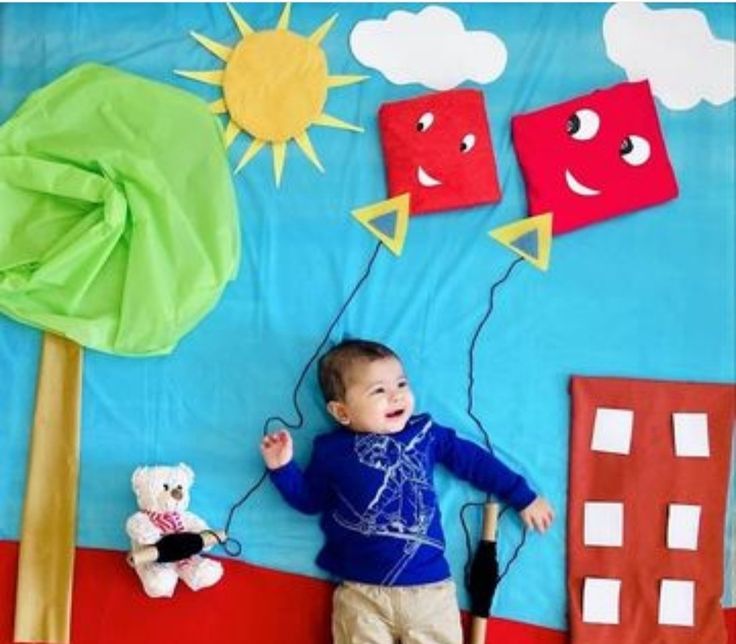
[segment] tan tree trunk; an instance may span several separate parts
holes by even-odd
[[[70,618],[75,547],[79,460],[81,393],[83,352],[81,346],[72,341],[50,333],[45,332],[38,376],[35,411],[31,438],[20,546],[14,637],[15,642],[44,642],[66,644],[70,638]]]

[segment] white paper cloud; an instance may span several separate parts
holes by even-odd
[[[716,38],[711,31],[706,18],[701,11],[690,9],[650,9],[642,3],[617,3],[607,11],[603,23],[603,32],[608,57],[625,70],[630,81],[649,79],[653,93],[669,108],[675,110],[688,110],[704,100],[715,105],[721,105],[733,99],[735,91],[735,47],[733,41]]]
[[[358,22],[351,32],[350,43],[353,54],[364,65],[378,70],[391,82],[400,85],[418,83],[435,90],[445,90],[453,88],[467,80],[485,84],[497,79],[505,69],[507,53],[504,43],[493,33],[481,31],[466,31],[459,16],[449,9],[437,6],[428,6],[417,14],[399,10],[391,12],[385,20],[367,20]]]

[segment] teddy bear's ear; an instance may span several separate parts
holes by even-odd
[[[185,474],[189,488],[193,484],[195,476],[193,471],[187,464],[183,463],[179,463],[179,469]]]
[[[132,475],[131,480],[132,486],[134,491],[137,491],[142,486],[148,470],[148,467],[142,466],[135,469]]]

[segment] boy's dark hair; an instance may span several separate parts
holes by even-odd
[[[318,365],[318,374],[319,384],[326,402],[343,400],[346,392],[345,377],[349,368],[357,362],[362,361],[372,362],[379,359],[392,358],[399,359],[395,352],[385,345],[372,341],[357,339],[349,339],[341,342],[332,348],[320,358]]]

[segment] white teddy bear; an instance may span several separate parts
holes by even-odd
[[[138,467],[134,472],[131,480],[140,510],[130,517],[126,524],[126,530],[131,540],[133,550],[156,544],[164,535],[185,532],[199,533],[209,528],[201,518],[187,510],[190,498],[189,492],[194,480],[194,472],[185,464],[181,463],[177,466]],[[194,591],[214,585],[222,577],[223,569],[221,563],[209,558],[195,555],[181,561],[170,563],[146,563],[135,567],[146,594],[152,597],[172,597],[179,577]]]

